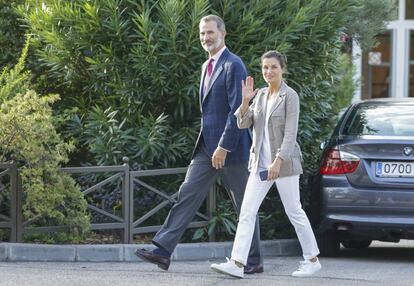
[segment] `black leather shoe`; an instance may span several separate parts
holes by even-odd
[[[135,252],[136,255],[143,260],[157,265],[160,268],[164,270],[168,270],[170,263],[170,257],[163,256],[155,254],[151,251],[150,251],[143,249],[137,249]]]
[[[264,271],[263,265],[261,264],[252,264],[244,267],[244,274],[248,274],[263,273]]]

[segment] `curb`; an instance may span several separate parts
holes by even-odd
[[[0,243],[0,261],[30,261],[53,262],[135,262],[142,261],[133,252],[138,248],[144,248],[151,249],[155,247],[151,244],[122,244],[100,245],[53,245],[37,244],[15,243]],[[231,256],[232,242],[208,242],[204,243],[186,243],[178,244],[172,255],[172,261],[183,261],[216,259],[220,259]],[[301,255],[300,246],[297,239],[283,239],[279,240],[262,241],[261,245],[264,256],[290,256]]]

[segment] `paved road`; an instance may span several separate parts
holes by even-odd
[[[17,286],[67,286],[88,285],[145,286],[171,285],[178,286],[186,285],[209,286],[256,285],[333,285],[338,286],[347,285],[414,285],[414,241],[404,241],[403,243],[395,244],[376,243],[368,249],[362,250],[343,250],[339,258],[322,258],[323,269],[314,278],[294,278],[289,275],[297,266],[299,257],[279,257],[267,258],[265,262],[265,273],[251,276],[243,280],[230,278],[213,272],[209,269],[210,261],[184,262],[174,262],[167,273],[147,263],[76,263],[4,262],[0,263],[0,285]]]

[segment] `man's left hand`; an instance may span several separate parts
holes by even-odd
[[[224,167],[225,161],[227,155],[227,151],[220,147],[217,147],[213,154],[212,159],[212,166],[217,169],[220,169]]]

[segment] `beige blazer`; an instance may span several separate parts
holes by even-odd
[[[299,145],[296,141],[298,127],[299,113],[299,98],[297,93],[284,82],[282,82],[278,98],[274,102],[269,114],[269,118],[267,127],[269,132],[270,145],[272,161],[274,161],[276,157],[280,157],[283,161],[279,175],[281,177],[302,174],[302,154]],[[263,128],[265,128],[266,104],[268,87],[259,90],[248,110],[243,116],[241,116],[240,107],[236,110],[235,115],[237,119],[237,124],[240,129],[253,126],[253,142],[250,150],[249,167],[249,171],[257,173],[259,160],[260,149],[262,145],[263,135]]]

